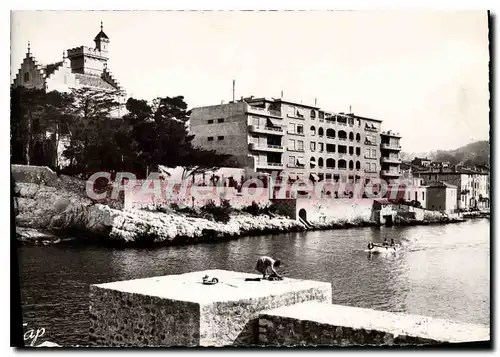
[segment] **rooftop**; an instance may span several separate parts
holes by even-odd
[[[110,84],[100,77],[98,76],[87,74],[75,73],[75,78],[79,81],[80,85],[98,88],[108,90],[117,90],[117,88],[116,88]]]
[[[430,181],[432,182],[428,182],[425,184],[429,187],[440,187],[455,188],[456,190],[457,186],[456,186],[443,181]]]

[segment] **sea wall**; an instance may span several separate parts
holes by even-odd
[[[414,345],[490,341],[490,330],[488,326],[469,324],[428,317],[380,311],[332,304],[332,290],[331,283],[289,278],[279,281],[255,280],[259,275],[221,270],[209,270],[182,274],[114,282],[90,286],[90,319],[89,339],[93,346],[126,346],[131,347],[154,346],[253,346],[313,346],[324,345],[333,346],[370,345]],[[210,285],[202,284],[204,276],[218,279],[217,283]]]
[[[333,346],[372,345],[432,345],[448,343],[485,342],[490,340],[490,330],[488,326],[458,322],[435,318],[339,305],[325,304],[313,302],[307,302],[260,313],[259,321],[259,341],[262,345],[281,346]]]
[[[331,303],[332,291],[329,283],[295,279],[286,279],[282,281],[245,281],[249,278],[254,280],[259,275],[222,270],[209,270],[182,274],[115,282],[90,286],[90,309],[91,325],[89,330],[91,343],[97,346],[128,346],[132,347],[147,346],[216,346],[241,345],[246,346],[258,344],[258,317],[262,311],[312,300]],[[217,278],[219,283],[212,285],[201,284],[205,275]]]
[[[229,200],[233,208],[239,209],[251,205],[254,201],[261,206],[265,206],[270,204],[270,192],[268,188],[263,188],[257,191],[254,187],[243,188],[240,192],[232,187],[198,186],[194,186],[190,183],[183,185],[179,182],[169,182],[164,180],[160,180],[155,183],[146,184],[139,180],[124,192],[124,209],[139,209],[153,205],[163,206],[174,204],[182,206],[195,207],[202,207],[212,200],[216,205],[220,205],[224,200]],[[158,190],[154,189],[154,184],[158,185]]]

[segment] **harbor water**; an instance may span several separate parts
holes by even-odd
[[[43,339],[62,344],[87,344],[88,324],[88,290],[89,284],[141,278],[210,269],[221,269],[252,272],[259,255],[268,255],[282,260],[281,272],[287,277],[324,281],[332,283],[333,303],[389,311],[411,313],[471,323],[490,325],[490,220],[476,219],[456,224],[403,227],[376,227],[304,232],[241,238],[232,241],[182,246],[145,249],[127,248],[113,248],[75,244],[44,246],[26,246],[18,248],[23,319],[28,328],[45,328]],[[374,255],[365,252],[368,241],[380,243],[385,239],[401,244],[402,249],[395,254]]]

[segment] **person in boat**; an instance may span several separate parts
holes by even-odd
[[[392,247],[396,246],[395,245],[394,239],[391,239],[390,246]]]
[[[372,250],[374,247],[373,241],[372,243],[371,240],[368,244],[368,250]]]
[[[387,238],[385,238],[383,244],[383,246],[388,246],[389,244],[387,240]]]
[[[281,261],[278,259],[274,260],[273,258],[266,256],[261,256],[257,261],[255,268],[258,271],[262,274],[263,274],[263,279],[266,279],[266,274],[267,276],[268,269],[270,269],[271,273],[268,278],[275,278],[282,279],[281,275],[279,275],[275,269],[281,265]]]

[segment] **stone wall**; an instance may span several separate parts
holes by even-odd
[[[489,327],[485,326],[455,322],[441,319],[398,313],[387,312],[361,308],[312,302],[308,302],[301,304],[284,307],[262,313],[259,318],[259,341],[261,345],[282,346],[323,346],[380,345],[413,345],[489,341],[490,337]]]
[[[97,346],[201,346],[258,345],[258,317],[262,311],[313,300],[330,304],[332,300],[331,284],[327,283],[286,278],[282,281],[245,281],[246,277],[256,279],[259,275],[219,270],[206,271],[125,281],[90,286],[90,304],[91,324],[89,332],[91,344]],[[220,283],[213,285],[204,285],[201,280],[205,275],[218,278]]]
[[[244,188],[239,193],[235,188],[229,187],[214,187],[192,186],[189,184],[182,188],[181,183],[169,183],[166,181],[158,181],[160,186],[158,193],[152,192],[147,192],[143,188],[143,181],[138,181],[131,189],[127,189],[124,193],[124,209],[138,209],[155,205],[165,205],[176,204],[180,206],[201,207],[211,201],[220,206],[223,200],[229,200],[232,207],[238,209],[245,207],[250,206],[254,201],[261,206],[265,206],[270,204],[270,193],[268,188],[263,188],[257,192],[253,187]]]
[[[312,223],[317,222],[325,223],[341,221],[351,221],[356,220],[369,221],[373,219],[372,209],[374,199],[343,199],[321,198],[316,199],[300,198],[296,200],[295,213],[297,218],[301,214],[301,210],[305,210],[307,220]]]

